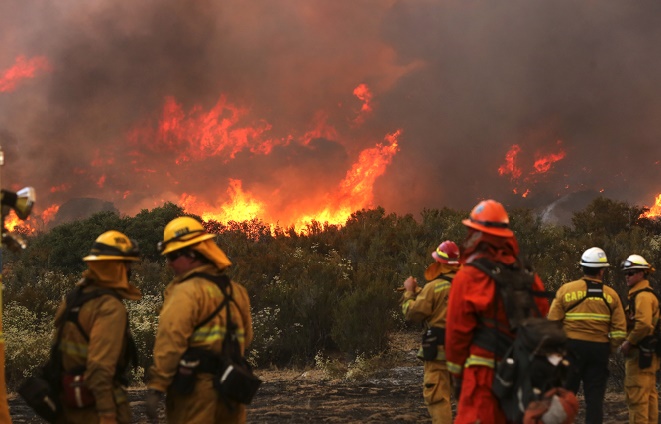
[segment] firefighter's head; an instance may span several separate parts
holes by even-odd
[[[459,265],[460,250],[456,243],[447,239],[446,241],[442,242],[431,255],[434,260],[425,270],[425,277],[427,281],[431,281],[437,278],[441,274],[458,271],[460,264]]]
[[[507,213],[502,204],[494,200],[484,200],[477,204],[472,210],[468,219],[461,221],[465,226],[483,233],[501,237],[513,237],[513,233],[509,226],[509,218]]]
[[[184,216],[173,219],[165,226],[163,240],[157,244],[157,251],[166,257],[168,263],[178,275],[198,266],[208,263],[213,263],[221,270],[232,264],[224,253],[213,240],[216,236],[207,232],[199,221],[191,217]]]
[[[601,277],[607,268],[610,267],[606,254],[601,248],[593,247],[588,249],[582,254],[580,262],[583,272],[586,276]]]
[[[627,284],[631,286],[646,278],[647,275],[655,271],[655,269],[648,263],[644,257],[636,254],[632,254],[625,260],[621,263],[621,269],[624,273]]]
[[[181,250],[205,240],[214,238],[214,234],[208,234],[200,222],[193,218],[184,216],[176,218],[169,222],[165,227],[164,232],[163,241],[159,242],[157,246],[159,253],[169,259],[168,255]]]
[[[137,301],[141,296],[140,290],[129,283],[132,264],[140,259],[140,254],[137,243],[119,231],[111,230],[103,233],[95,239],[89,254],[82,259],[89,265],[83,276],[91,278],[95,285],[119,290],[123,297]]]
[[[461,221],[468,228],[468,234],[462,245],[463,248],[461,253],[462,261],[468,260],[474,252],[481,251],[493,256],[497,256],[502,259],[503,255],[510,257],[517,257],[519,252],[519,247],[513,232],[509,226],[509,217],[502,204],[493,200],[484,200],[477,204],[472,210],[468,219]]]

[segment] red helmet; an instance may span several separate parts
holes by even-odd
[[[432,256],[437,262],[455,265],[459,264],[458,259],[459,261],[460,252],[459,248],[453,241],[447,240],[440,244],[434,252],[432,252]]]
[[[509,218],[502,204],[493,200],[484,200],[476,205],[471,212],[469,218],[461,222],[466,226],[485,233],[501,237],[512,237],[515,235],[509,227]]]

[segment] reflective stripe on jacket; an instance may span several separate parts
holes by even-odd
[[[597,342],[611,342],[613,346],[619,346],[626,334],[626,321],[622,304],[618,295],[611,287],[603,285],[603,297],[589,297],[583,300],[586,296],[587,280],[602,283],[597,279],[587,276],[582,279],[564,284],[557,292],[548,315],[549,320],[561,320],[565,331],[569,339]]]

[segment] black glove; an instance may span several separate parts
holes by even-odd
[[[146,415],[153,420],[158,419],[159,413],[159,407],[165,396],[164,393],[155,389],[149,389],[146,396],[145,401]]]

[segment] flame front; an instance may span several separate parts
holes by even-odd
[[[182,174],[184,170],[198,167],[199,163],[214,164],[218,168],[233,167],[239,156],[250,155],[271,167],[278,163],[273,150],[279,148],[278,155],[287,147],[297,149],[307,155],[314,154],[322,147],[337,147],[343,135],[338,129],[328,123],[329,115],[321,111],[313,115],[309,130],[300,135],[292,134],[282,137],[271,137],[272,126],[264,120],[254,118],[249,108],[237,106],[222,95],[208,111],[198,104],[187,111],[174,97],[168,96],[164,100],[161,114],[155,125],[147,120],[133,127],[127,134],[128,143],[136,149],[147,148],[147,152],[133,154],[136,167],[142,174],[155,166],[140,163],[165,152],[176,156],[166,176],[174,186],[186,186],[176,201],[189,213],[222,222],[251,220],[257,218],[269,224],[290,225],[301,231],[312,219],[322,223],[343,224],[354,211],[373,206],[373,187],[377,178],[385,173],[387,167],[398,150],[398,138],[403,131],[399,130],[385,136],[385,141],[357,151],[357,157],[341,180],[334,186],[323,178],[332,174],[321,169],[309,169],[317,175],[295,172],[290,176],[288,169],[273,174],[267,182],[251,183],[252,189],[246,185],[247,178],[233,175],[214,181],[211,186],[197,187],[203,191],[212,191],[217,186],[227,188],[214,197],[200,194]],[[371,100],[373,96],[367,84],[359,84],[352,93],[362,102],[359,119],[354,119],[352,128],[362,124],[372,111]],[[115,161],[107,151],[92,163],[93,168],[111,168]],[[98,187],[103,187],[110,177],[100,170],[95,182]],[[324,192],[315,187],[314,180],[320,180],[329,188]],[[305,192],[291,192],[299,184]],[[276,202],[278,198],[283,196],[290,200]],[[242,169],[250,175],[250,169]]]
[[[377,178],[383,174],[398,150],[398,139],[401,129],[385,137],[385,143],[379,143],[374,147],[363,150],[334,193],[327,194],[322,205],[306,204],[305,199],[293,210],[300,211],[298,215],[292,215],[282,224],[286,226],[293,225],[297,231],[302,231],[312,221],[339,225],[343,225],[354,211],[372,206],[373,194],[373,186]],[[217,207],[199,200],[193,195],[184,193],[179,203],[188,213],[200,215],[204,220],[215,220],[221,222],[250,220],[256,218],[272,224],[280,220],[269,209],[267,201],[260,201],[252,194],[244,191],[240,180],[230,179],[227,194],[231,199]]]

